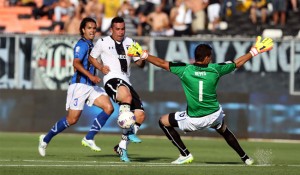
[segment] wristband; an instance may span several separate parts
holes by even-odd
[[[258,50],[254,47],[252,47],[249,52],[250,52],[253,57],[259,54]]]
[[[144,60],[148,58],[148,52],[146,51],[142,51],[142,55],[141,53],[140,58],[142,58]]]

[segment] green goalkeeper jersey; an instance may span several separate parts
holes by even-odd
[[[236,67],[234,62],[230,62],[215,64],[212,63],[208,64],[190,64],[170,62],[169,66],[172,73],[176,75],[181,79],[181,83],[183,87],[187,102],[187,114],[191,117],[200,117],[208,115],[215,112],[219,109],[219,103],[217,99],[216,91],[218,82],[220,77],[231,72],[235,70]]]

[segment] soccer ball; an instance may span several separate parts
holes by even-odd
[[[132,112],[128,111],[129,112],[122,112],[121,115],[118,116],[117,122],[120,127],[125,129],[130,128],[132,124],[134,124],[136,119],[135,118],[134,114]]]

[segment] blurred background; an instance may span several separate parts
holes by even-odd
[[[43,0],[0,0],[0,131],[19,132],[46,132],[59,119],[66,114],[65,108],[66,94],[69,80],[73,73],[72,61],[73,57],[73,48],[79,37],[79,26],[81,19],[87,16],[93,17],[98,22],[97,38],[109,35],[110,20],[115,16],[123,16],[126,22],[126,34],[135,39],[152,54],[171,61],[193,62],[193,49],[200,43],[208,43],[214,48],[213,62],[222,62],[234,59],[248,52],[254,42],[257,35],[268,36],[274,39],[274,50],[257,56],[245,64],[243,68],[223,77],[219,82],[218,96],[226,114],[225,118],[229,126],[238,137],[245,138],[280,139],[300,139],[300,16],[298,8],[299,0]],[[146,68],[140,69],[133,65],[131,72],[131,82],[140,95],[144,104],[147,118],[139,133],[147,135],[158,135],[163,134],[158,126],[158,120],[160,116],[167,113],[186,109],[185,97],[179,80],[172,74],[146,63]],[[95,115],[101,111],[95,107],[85,107],[81,121],[64,132],[84,132],[88,131]],[[117,113],[115,112],[101,131],[105,133],[120,133],[120,129],[116,123]],[[203,132],[187,133],[187,135],[205,137],[213,137],[218,136],[210,129]],[[114,104],[116,111],[118,106]]]

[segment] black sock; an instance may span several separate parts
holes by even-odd
[[[248,159],[249,159],[248,155],[246,153],[245,155],[241,157],[242,161],[244,162]]]
[[[247,158],[245,160],[248,158],[249,158],[243,150],[239,144],[233,133],[227,128],[226,128],[224,132],[219,131],[217,130],[219,134],[221,134],[224,138],[228,144],[229,145],[236,151],[243,161],[244,161],[243,158]]]
[[[162,124],[160,120],[159,121],[159,125],[160,127],[168,138],[168,139],[172,141],[173,145],[175,145],[178,149],[179,150],[181,155],[184,156],[188,156],[190,153],[182,141],[180,136],[176,130],[172,127],[167,127]]]

